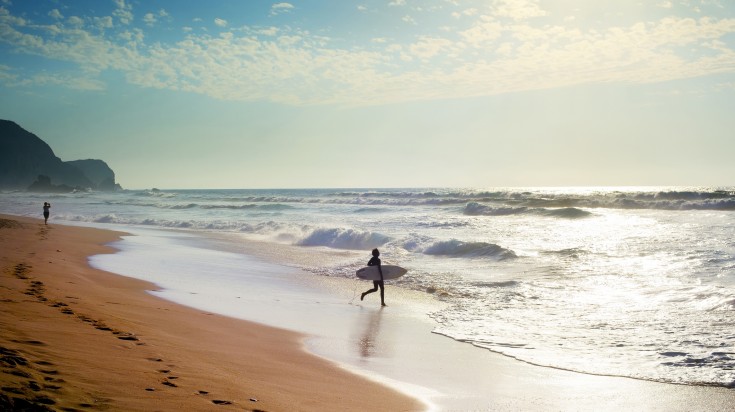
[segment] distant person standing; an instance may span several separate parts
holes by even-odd
[[[375,292],[380,288],[381,304],[383,306],[387,306],[384,301],[384,283],[383,274],[381,266],[381,260],[379,259],[380,251],[376,248],[372,250],[372,257],[367,264],[367,266],[377,266],[380,274],[381,280],[373,280],[373,288],[361,294],[361,300],[363,300],[366,295]]]
[[[46,202],[44,202],[43,210],[43,214],[45,221],[46,226],[47,224],[47,223],[50,213],[50,207],[51,207],[50,203]]]

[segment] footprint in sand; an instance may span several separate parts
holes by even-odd
[[[95,322],[94,325],[95,328],[102,331],[113,331],[113,329],[101,322]]]
[[[32,345],[37,346],[44,346],[47,344],[43,342],[36,340],[11,340],[11,342],[22,344]]]
[[[131,334],[127,334],[125,335],[116,337],[121,340],[132,341],[139,341],[139,339],[135,336]]]
[[[20,263],[15,266],[13,274],[17,277],[21,279],[28,279],[27,275],[30,270],[31,266],[28,265],[24,263]]]
[[[12,367],[19,366],[24,366],[28,364],[28,361],[23,357],[22,357],[18,351],[2,347],[0,347],[0,364],[5,364],[3,365]]]
[[[165,380],[161,382],[162,384],[170,387],[179,387],[176,384],[167,380]]]

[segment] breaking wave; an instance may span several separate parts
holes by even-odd
[[[404,243],[404,248],[409,251],[416,253],[422,253],[426,255],[465,258],[491,258],[501,260],[516,258],[517,256],[515,252],[492,243],[482,242],[467,242],[454,239],[450,240],[435,241],[424,245],[419,241],[409,241]]]
[[[357,231],[352,229],[332,228],[322,228],[314,230],[303,239],[296,243],[301,246],[324,246],[339,249],[350,249],[359,250],[370,249],[384,245],[391,239],[386,236],[378,233],[363,231]]]

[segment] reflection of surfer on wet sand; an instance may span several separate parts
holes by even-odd
[[[365,325],[365,329],[357,342],[358,344],[358,349],[361,357],[368,358],[377,354],[378,350],[379,342],[377,338],[380,327],[381,316],[383,308],[381,308],[370,314]]]
[[[364,268],[358,270],[357,273],[358,278],[369,280],[373,280],[373,288],[361,294],[361,300],[364,300],[364,297],[369,294],[378,291],[380,288],[381,300],[381,305],[386,306],[384,298],[384,280],[394,279],[404,275],[408,270],[392,265],[381,265],[381,261],[379,258],[380,253],[377,248],[372,251],[373,256]]]

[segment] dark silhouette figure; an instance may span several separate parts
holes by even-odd
[[[43,214],[45,221],[45,223],[46,225],[50,214],[50,207],[51,207],[50,203],[46,202],[44,202],[43,210]]]
[[[371,251],[373,256],[366,265],[368,266],[377,266],[380,274],[381,279],[373,281],[373,288],[361,294],[361,301],[368,294],[378,291],[378,287],[380,289],[381,303],[382,306],[387,306],[384,301],[384,283],[382,270],[381,265],[381,261],[379,258],[380,251],[376,248]]]

